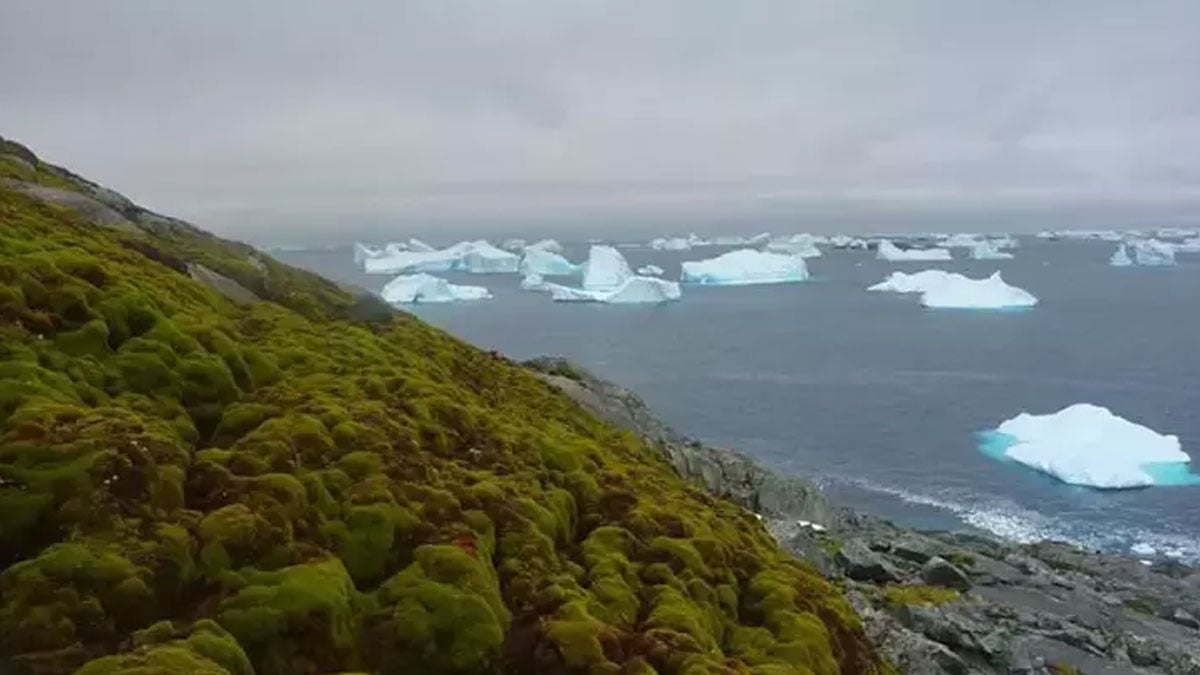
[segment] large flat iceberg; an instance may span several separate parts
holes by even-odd
[[[743,285],[780,283],[804,281],[808,279],[808,272],[804,259],[798,256],[764,252],[748,249],[741,249],[728,252],[712,259],[682,262],[682,282],[704,285]]]
[[[899,249],[890,240],[884,239],[878,243],[877,259],[898,262],[935,261],[946,261],[953,260],[950,251],[943,248],[921,249]]]
[[[578,274],[581,266],[572,263],[561,255],[549,249],[531,246],[525,249],[519,267],[519,272],[524,275],[536,274],[543,276],[568,276]]]
[[[413,275],[400,275],[384,286],[380,293],[381,298],[390,304],[443,303],[467,300],[489,299],[491,295],[487,288],[475,286],[455,285],[437,277],[422,273]]]
[[[1200,484],[1200,477],[1189,472],[1190,457],[1182,449],[1178,438],[1173,435],[1164,435],[1115,415],[1106,408],[1086,403],[1078,403],[1052,414],[1038,415],[1023,413],[1002,423],[994,430],[981,434],[981,449],[991,456],[1013,460],[1050,475],[1066,483],[1099,488],[1130,488],[1157,485]]]
[[[1037,298],[1023,289],[1011,286],[1004,282],[999,271],[984,279],[972,279],[963,275],[939,270],[926,270],[915,274],[895,272],[886,280],[868,288],[869,291],[882,291],[902,293],[921,293],[921,305],[931,308],[958,309],[999,309],[1031,307],[1037,304]]]

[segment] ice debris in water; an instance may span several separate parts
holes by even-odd
[[[410,275],[400,275],[384,286],[380,293],[381,298],[390,304],[441,303],[491,298],[490,292],[484,287],[451,284],[445,280],[425,273]]]
[[[702,285],[742,285],[779,283],[805,281],[809,277],[804,259],[798,256],[758,251],[750,249],[738,249],[710,259],[682,263],[682,281]]]
[[[519,266],[519,273],[526,275],[535,274],[543,276],[568,276],[578,274],[581,266],[572,263],[561,255],[546,248],[530,246],[524,249],[524,254]]]
[[[931,308],[978,309],[997,309],[1031,307],[1037,304],[1037,298],[1022,289],[1004,283],[999,271],[984,279],[972,279],[963,275],[939,270],[925,270],[914,274],[894,272],[885,280],[868,288],[869,291],[883,291],[901,293],[921,293],[921,305]]]
[[[998,458],[1007,458],[1048,474],[1068,484],[1111,489],[1166,485],[1200,484],[1200,477],[1189,473],[1190,456],[1182,450],[1178,437],[1159,433],[1115,415],[1106,408],[1086,403],[1078,403],[1052,414],[1038,415],[1023,413],[1002,423],[993,431],[981,434],[981,450]]]
[[[664,274],[664,269],[654,264],[648,264],[638,268],[637,273],[644,276],[660,276]]]
[[[897,262],[916,261],[946,261],[953,260],[950,251],[943,248],[921,249],[912,248],[903,250],[897,247],[889,240],[883,239],[878,243],[877,259]]]

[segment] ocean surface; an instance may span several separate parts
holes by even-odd
[[[959,248],[953,263],[887,263],[861,251],[832,251],[808,261],[813,280],[798,284],[734,287],[685,287],[681,302],[657,307],[553,303],[546,294],[519,291],[517,275],[445,275],[453,281],[488,286],[496,298],[481,302],[411,308],[418,316],[477,345],[520,359],[546,354],[563,355],[639,393],[667,423],[708,443],[740,449],[777,469],[812,477],[840,502],[919,528],[980,529],[1018,540],[1057,538],[1099,549],[1148,551],[1200,562],[1200,486],[1108,491],[1069,486],[1014,463],[1001,463],[980,452],[975,435],[1023,411],[1044,415],[1078,402],[1091,402],[1161,433],[1177,434],[1200,474],[1200,254],[1180,254],[1176,268],[1112,268],[1107,263],[1113,243],[1022,239],[1014,261],[970,261]],[[1000,269],[1006,282],[1030,291],[1041,300],[1036,308],[1018,313],[921,309],[917,296],[864,291],[894,270],[915,271],[931,267],[981,276]],[[390,277],[363,275],[348,248],[273,252],[281,260],[377,291]],[[622,250],[634,268],[653,261],[678,279],[680,261],[715,256],[721,247],[671,253],[633,248]],[[569,258],[584,259],[587,244],[567,244]]]

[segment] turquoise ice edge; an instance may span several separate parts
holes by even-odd
[[[1151,476],[1154,487],[1200,486],[1200,476],[1192,472],[1190,462],[1151,462],[1140,465],[1141,469]],[[1017,443],[1017,438],[995,430],[984,430],[975,434],[978,449],[982,454],[1000,462],[1024,465],[1007,456],[1007,450]],[[1059,479],[1050,474],[1026,466],[1030,470]]]

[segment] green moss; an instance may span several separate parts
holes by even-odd
[[[946,588],[922,585],[888,585],[884,591],[884,600],[893,607],[906,606],[935,606],[956,600],[959,596],[958,591]]]
[[[107,199],[133,224],[122,228],[98,227],[71,212],[0,185],[0,555],[0,660],[64,674],[86,663],[90,673],[221,669],[237,673],[339,672],[881,672],[860,625],[839,590],[782,554],[759,523],[729,502],[711,498],[678,478],[657,449],[604,425],[521,367],[470,347],[406,314],[391,313],[325,280],[278,263],[258,251],[142,210],[32,156],[32,179]],[[262,301],[239,306],[187,276],[198,263],[253,291]]]

